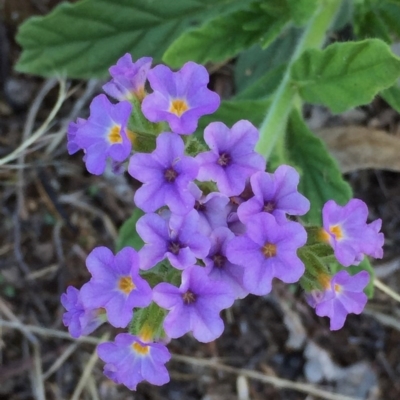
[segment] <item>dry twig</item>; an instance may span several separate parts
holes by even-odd
[[[90,377],[93,369],[98,359],[97,351],[95,350],[92,354],[88,361],[83,370],[83,373],[77,385],[71,398],[71,400],[79,400],[80,396]],[[100,342],[106,341],[109,337],[109,333],[103,335],[102,339],[100,339]]]
[[[382,291],[392,298],[398,302],[400,302],[400,295],[393,290],[378,279],[375,278],[374,281],[374,286],[375,286]]]
[[[32,375],[33,392],[37,400],[45,400],[45,394],[43,382],[42,364],[40,347],[40,343],[36,337],[32,333],[29,329],[26,329],[25,325],[21,323],[17,316],[16,316],[0,297],[0,312],[15,323],[17,329],[21,331],[25,337],[32,346],[33,350],[33,359],[34,361]]]
[[[18,158],[20,154],[24,151],[39,139],[42,135],[46,133],[49,125],[52,122],[63,103],[67,95],[66,90],[66,83],[65,79],[60,79],[59,82],[60,86],[59,91],[58,98],[53,108],[49,114],[47,118],[43,123],[34,133],[21,143],[19,147],[6,156],[0,159],[0,166],[5,164]]]
[[[218,363],[214,360],[210,360],[174,354],[172,356],[173,360],[187,364],[210,368],[260,381],[274,386],[278,388],[293,390],[308,394],[328,400],[360,400],[355,398],[339,394],[335,394],[310,384],[295,382],[288,380],[266,375],[260,372],[237,368]],[[35,326],[25,325],[24,329],[46,337],[54,337],[71,340],[75,340],[68,333],[52,329],[41,328]],[[78,341],[97,345],[103,341],[97,338],[84,336],[76,340]],[[11,328],[21,329],[21,327],[17,324],[2,320],[0,320],[0,326]]]
[[[87,82],[86,88],[84,92],[75,103],[69,115],[61,121],[60,128],[54,135],[53,140],[49,144],[45,151],[46,155],[52,154],[59,145],[65,136],[68,124],[72,121],[74,121],[80,113],[82,109],[93,95],[96,90],[98,86],[98,80],[92,79]]]
[[[63,364],[74,352],[79,346],[80,342],[75,342],[71,344],[70,344],[60,357],[58,357],[55,361],[43,375],[43,380],[47,379],[59,369]]]

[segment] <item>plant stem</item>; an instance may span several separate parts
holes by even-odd
[[[296,92],[292,86],[290,80],[290,72],[292,64],[296,61],[305,50],[313,48],[320,48],[324,42],[326,33],[333,20],[342,0],[325,0],[320,2],[318,9],[310,20],[302,36],[290,61],[284,76],[274,96],[274,100],[260,128],[260,138],[255,149],[268,159],[279,138],[281,138],[285,131],[286,126]]]

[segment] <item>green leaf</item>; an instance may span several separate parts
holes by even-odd
[[[294,1],[290,0],[287,0],[287,4],[289,8],[291,16],[294,22],[298,26],[302,26],[306,24],[316,10],[318,4],[318,0],[298,0]]]
[[[390,44],[393,40],[392,36],[400,37],[400,26],[399,22],[400,18],[400,2],[391,0],[365,0],[364,2],[356,4],[354,19],[354,29],[357,37],[362,38],[374,37],[379,38]]]
[[[276,68],[281,67],[288,62],[296,47],[298,39],[301,35],[302,30],[293,28],[283,31],[280,35],[267,49],[263,50],[257,44],[239,55],[235,67],[234,76],[236,89],[238,93],[253,85],[253,87],[257,87],[259,81],[263,80]],[[263,97],[268,94],[266,92]]]
[[[302,219],[307,223],[317,225],[321,225],[322,219],[322,208],[326,201],[332,199],[342,205],[346,204],[352,197],[352,191],[349,185],[343,178],[336,161],[330,156],[324,143],[310,131],[298,111],[294,110],[291,114],[288,123],[286,138],[286,155],[288,163],[298,168],[302,176],[299,186],[299,191],[309,199],[311,204],[311,209]]]
[[[271,95],[277,88],[283,77],[287,67],[286,63],[272,69],[267,72],[258,80],[239,93],[234,99],[240,100],[249,99],[247,100],[256,99],[260,99],[265,98]]]
[[[389,88],[384,90],[380,93],[380,96],[395,110],[399,113],[400,113],[400,86],[399,88],[397,81],[396,84]]]
[[[247,48],[255,43],[260,42],[264,32],[259,30],[244,30],[243,25],[247,23],[251,23],[260,15],[250,11],[240,11],[228,15],[216,18],[207,23],[201,27],[192,29],[184,33],[168,48],[163,57],[163,61],[176,69],[188,61],[193,61],[202,64],[204,64],[210,61],[215,62],[223,61],[238,54],[242,49]]]
[[[160,338],[165,336],[163,329],[163,323],[165,318],[166,310],[158,306],[156,303],[152,302],[149,306],[144,308],[138,309],[137,308],[133,314],[133,317],[129,325],[128,329],[130,333],[136,336],[140,336],[140,334],[150,332],[152,333],[152,339],[156,340]]]
[[[140,250],[144,243],[138,234],[136,230],[136,224],[139,218],[145,214],[138,207],[133,212],[130,218],[125,221],[119,230],[119,234],[116,245],[116,250],[118,251],[127,246],[132,247],[136,250]]]
[[[376,39],[370,39],[359,42],[335,43],[322,50],[309,50],[303,53],[293,65],[291,71],[292,84],[296,87],[305,101],[315,104],[321,104],[327,106],[335,113],[340,113],[357,106],[370,103],[376,94],[394,84],[400,75],[400,59],[393,54],[388,46],[383,41]]]
[[[337,32],[341,30],[347,25],[351,24],[353,22],[354,8],[354,0],[342,0],[342,2],[336,15],[334,20],[331,25],[330,30],[334,32]]]
[[[253,123],[254,126],[259,126],[264,118],[271,101],[270,99],[264,99],[260,100],[241,100],[223,101],[218,109],[214,114],[205,116],[200,119],[199,124],[198,134],[201,134],[205,127],[211,122],[220,121],[230,127],[241,119],[246,119]]]
[[[199,63],[204,64],[210,61],[215,62],[220,62],[230,58],[236,55],[242,50],[248,48],[257,42],[263,47],[267,47],[279,34],[284,26],[289,22],[290,16],[288,7],[284,4],[272,9],[263,7],[262,4],[254,3],[249,10],[243,10],[224,16],[216,18],[206,23],[200,27],[192,29],[184,33],[169,47],[164,55],[163,60],[173,67],[179,67],[184,63],[191,60]]]
[[[171,1],[159,0],[83,0],[73,4],[62,3],[49,14],[43,17],[34,17],[21,25],[16,39],[23,49],[21,57],[16,66],[17,71],[48,76],[66,75],[72,78],[85,78],[104,77],[109,67],[126,52],[131,53],[134,59],[144,56],[152,56],[156,62],[160,60],[166,48],[190,26],[203,22],[212,17],[243,8],[249,4],[251,0],[175,0]]]
[[[366,3],[360,4],[355,7],[354,22],[354,27],[355,33],[358,38],[366,38],[373,37],[381,39],[387,43],[391,43],[391,40],[388,27],[385,22],[384,18],[381,14],[380,10],[372,10],[366,6]]]
[[[298,255],[300,259],[304,262],[309,278],[313,277],[314,278],[318,278],[322,274],[328,273],[328,269],[319,256],[314,252],[312,248],[306,246],[298,249]],[[320,286],[319,282],[315,279],[314,280],[314,287],[317,288]]]

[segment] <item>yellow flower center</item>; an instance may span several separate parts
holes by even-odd
[[[190,108],[186,102],[186,101],[180,99],[176,99],[171,102],[171,103],[169,111],[170,112],[178,116],[179,117],[186,111]]]
[[[132,277],[126,276],[120,278],[118,283],[118,287],[123,293],[128,294],[133,290],[135,289],[135,286],[131,278]]]
[[[268,258],[276,256],[277,252],[277,248],[275,244],[270,243],[266,243],[262,248],[262,252],[265,257]]]
[[[109,141],[113,144],[118,143],[122,143],[122,138],[120,133],[121,129],[121,126],[119,125],[114,125],[110,130],[108,136]]]
[[[133,351],[134,350],[137,354],[144,355],[145,355],[149,353],[149,346],[142,346],[140,343],[136,342],[132,344]]]
[[[335,226],[331,226],[329,229],[331,233],[331,234],[335,236],[336,240],[338,240],[342,239],[344,235],[343,234],[341,227],[338,225],[333,225]]]
[[[341,286],[337,284],[334,285],[334,290],[336,293],[340,293],[342,290],[342,286]]]

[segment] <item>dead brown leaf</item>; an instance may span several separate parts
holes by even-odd
[[[317,136],[324,140],[328,147],[331,153],[338,161],[342,172],[346,173],[364,169],[376,169],[400,172],[400,137],[390,135],[384,131],[360,126],[343,126],[321,129],[316,131]]]

